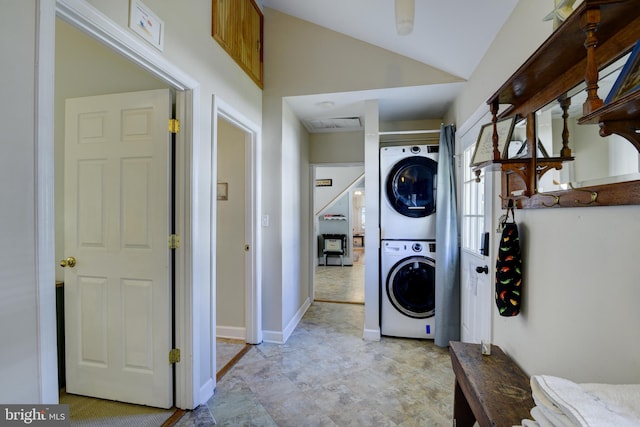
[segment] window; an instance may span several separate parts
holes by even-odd
[[[480,250],[482,242],[481,235],[485,230],[484,223],[485,218],[484,205],[485,198],[484,187],[484,169],[482,169],[479,177],[477,177],[474,171],[468,166],[471,162],[472,155],[475,148],[475,144],[465,150],[463,156],[463,168],[464,172],[463,179],[462,228],[462,248],[480,254]]]

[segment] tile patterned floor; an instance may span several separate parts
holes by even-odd
[[[218,372],[225,367],[225,365],[231,361],[245,346],[245,341],[241,340],[222,338],[216,338],[216,364]]]
[[[364,255],[363,253],[355,263],[351,266],[339,267],[341,266],[317,266],[315,271],[314,282],[315,288],[314,299],[324,301],[350,302],[355,303],[364,304]]]
[[[218,382],[216,394],[207,404],[220,426],[427,426],[451,426],[454,378],[447,350],[435,347],[431,341],[391,338],[383,337],[379,343],[361,339],[365,306],[316,302],[310,308],[286,344],[280,345],[265,343],[254,347]]]
[[[363,341],[362,334],[364,319],[364,264],[364,255],[352,267],[320,266],[316,268],[315,285],[315,300],[354,302],[359,304],[339,304],[315,301],[285,345],[265,343],[255,346],[218,382],[215,395],[208,403],[185,415],[176,426],[181,427],[201,427],[214,425],[213,415],[218,426],[297,426],[369,426],[434,427],[451,425],[454,379],[448,351],[434,346],[432,341],[383,337],[380,342]],[[234,351],[219,342],[219,366]]]

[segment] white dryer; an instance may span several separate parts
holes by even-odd
[[[380,217],[381,239],[424,240],[436,238],[435,216],[436,210],[436,183],[438,160],[438,145],[415,145],[413,146],[398,146],[382,147],[380,151]]]
[[[433,339],[435,323],[435,241],[382,241],[381,254],[381,293],[380,298],[381,334],[389,336],[415,338]]]

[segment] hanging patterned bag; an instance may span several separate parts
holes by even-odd
[[[500,316],[515,316],[519,314],[521,305],[522,283],[522,262],[518,229],[515,219],[514,208],[510,206],[507,210],[507,216],[501,224],[502,232],[498,250],[496,265],[496,291],[495,298]],[[512,217],[512,222],[508,222],[510,213]]]

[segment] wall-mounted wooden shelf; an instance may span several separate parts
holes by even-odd
[[[536,149],[531,141],[537,141],[536,112],[554,100],[561,101],[567,97],[567,93],[583,81],[586,86],[586,100],[583,105],[583,115],[578,124],[600,124],[600,136],[607,136],[615,133],[627,139],[640,151],[640,92],[632,93],[606,105],[598,93],[599,70],[625,55],[640,38],[640,8],[636,0],[584,0],[576,9],[509,79],[487,101],[493,115],[494,126],[500,119],[511,116],[528,119],[526,134],[531,158],[506,160],[494,157],[488,164],[500,165],[502,172],[502,189],[503,207],[507,206],[508,200],[527,198],[532,200],[519,200],[518,207],[549,207],[544,198],[552,198],[554,206],[559,206],[560,199],[566,202],[561,206],[582,206],[585,192],[589,193],[587,205],[618,204],[635,204],[640,202],[636,197],[637,191],[631,191],[629,200],[625,200],[616,189],[616,197],[597,197],[593,202],[590,190],[569,190],[540,194],[537,187],[539,178],[551,169],[561,169],[564,163],[573,160],[570,149],[566,145],[560,158],[536,157]],[[597,187],[599,191],[614,190],[618,184]],[[633,185],[640,186],[640,181],[632,181],[636,184],[625,184],[626,191]],[[494,131],[494,152],[497,153],[497,136]],[[499,112],[499,107],[509,105],[504,111]],[[568,203],[566,195],[573,201]]]
[[[611,103],[606,105],[583,117],[577,122],[580,124],[600,124],[600,135],[604,137],[613,134],[617,134],[627,139],[640,151],[640,91],[635,91]]]

